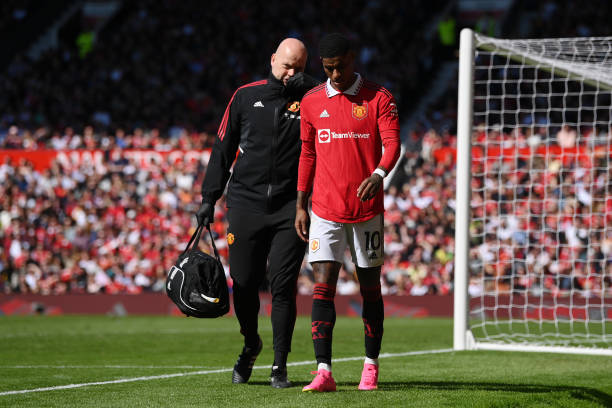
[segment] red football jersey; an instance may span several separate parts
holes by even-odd
[[[357,188],[378,166],[382,166],[389,171],[393,168],[399,156],[400,146],[398,112],[393,96],[384,88],[357,75],[356,82],[344,92],[337,92],[328,81],[308,92],[301,101],[301,131],[302,149],[300,158],[298,180],[298,191],[308,192],[312,191],[312,210],[319,216],[330,221],[351,223],[365,221],[384,211],[382,188],[372,200],[361,202],[357,196]]]

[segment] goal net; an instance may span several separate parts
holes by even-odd
[[[458,118],[455,289],[455,349],[489,349],[612,354],[612,37],[521,40],[495,39],[464,30],[461,39]]]

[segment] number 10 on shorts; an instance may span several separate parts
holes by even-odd
[[[371,267],[380,266],[383,262],[383,228],[382,213],[370,219],[356,224],[352,224],[353,230],[353,236],[355,241],[355,252],[353,256],[356,260],[357,265],[361,267]]]
[[[372,250],[377,251],[380,247],[381,241],[380,236],[380,232],[378,231],[365,231],[366,249],[367,251]]]

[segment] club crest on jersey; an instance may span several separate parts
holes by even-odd
[[[331,139],[331,134],[330,129],[319,129],[318,132],[318,139],[319,143],[330,143]]]
[[[235,239],[235,237],[233,233],[229,233],[226,238],[228,245],[232,245],[234,243]]]
[[[359,105],[355,103],[352,103],[352,116],[356,119],[360,120],[366,117],[368,112],[367,105],[368,107],[367,102],[365,102],[361,105]]]
[[[315,238],[310,240],[310,248],[311,252],[316,252],[319,248],[320,246],[319,239]]]
[[[297,113],[300,109],[300,102],[298,101],[292,101],[294,102],[289,102],[287,105],[287,110],[288,110],[295,113],[296,111]]]

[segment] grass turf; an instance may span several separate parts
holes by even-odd
[[[612,406],[612,357],[531,353],[490,352],[486,351],[393,356],[381,359],[379,391],[361,392],[357,390],[362,364],[362,359],[349,360],[363,355],[363,331],[360,318],[338,318],[334,334],[334,358],[347,360],[334,363],[334,376],[338,384],[338,392],[322,394],[302,393],[300,389],[314,378],[309,372],[315,369],[308,317],[298,317],[289,363],[298,364],[289,367],[289,375],[295,386],[284,390],[272,389],[267,382],[273,357],[270,318],[260,319],[260,331],[265,345],[248,385],[231,385],[231,368],[241,348],[241,338],[235,318],[193,319],[170,317],[33,316],[0,318],[0,407],[7,406],[32,407],[112,407],[192,406],[223,407],[299,406],[312,407],[352,406],[477,407],[517,407],[534,406],[577,407]],[[448,319],[413,319],[387,318],[382,353],[403,353],[411,351],[448,349],[452,347],[452,321]],[[138,378],[143,380],[7,395],[1,394],[11,391]],[[187,374],[168,378],[149,378],[167,374]]]

